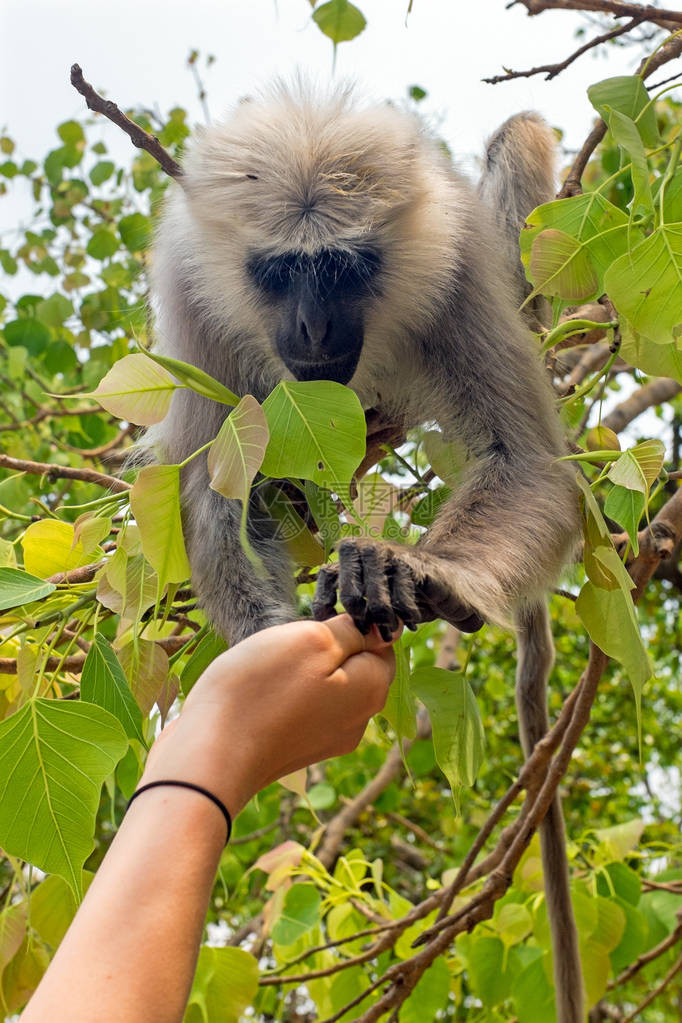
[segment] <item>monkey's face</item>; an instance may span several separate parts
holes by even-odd
[[[370,293],[375,293],[381,258],[373,248],[351,249],[322,248],[315,253],[288,252],[277,256],[253,256],[248,263],[249,274],[266,302],[271,306],[276,327],[272,341],[276,353],[297,380],[329,379],[346,385],[352,378],[361,355],[364,337],[364,310]]]

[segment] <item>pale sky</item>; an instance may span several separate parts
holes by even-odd
[[[61,121],[84,114],[84,103],[68,83],[69,67],[75,60],[82,65],[86,78],[125,108],[138,103],[165,111],[178,103],[188,108],[194,121],[202,119],[196,88],[184,61],[191,47],[218,58],[206,79],[213,119],[234,101],[274,76],[302,69],[327,82],[332,75],[332,46],[310,22],[309,0],[18,0],[0,0],[0,124],[17,140],[22,156],[42,156],[57,143],[53,128]],[[568,146],[577,147],[588,132],[593,112],[584,93],[587,85],[603,77],[630,71],[638,56],[634,52],[610,49],[608,59],[583,58],[550,84],[538,77],[495,86],[483,85],[480,78],[499,72],[504,65],[520,69],[561,59],[577,46],[573,33],[581,18],[568,12],[552,12],[530,19],[520,7],[505,11],[505,0],[416,0],[406,21],[407,0],[356,0],[369,22],[361,37],[339,47],[335,76],[356,78],[373,98],[402,99],[408,85],[419,84],[430,93],[422,109],[439,119],[440,130],[455,154],[480,153],[485,137],[510,114],[529,107],[541,111],[551,123],[564,129]],[[130,144],[109,125],[105,137],[120,156]],[[0,220],[7,226],[7,207]]]

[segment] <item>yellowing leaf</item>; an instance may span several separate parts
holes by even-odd
[[[107,516],[99,516],[89,512],[78,517],[74,525],[74,543],[80,542],[85,552],[89,555],[93,553],[101,542],[108,537],[111,530],[111,518]]]
[[[252,1004],[258,990],[259,969],[257,960],[249,953],[239,948],[202,946],[200,953],[187,1008],[192,1011],[192,1019],[196,1020],[198,1011],[208,1021],[219,1020],[223,1023],[236,1023],[243,1018],[243,1011]]]
[[[586,448],[591,451],[606,450],[612,450],[619,451],[621,448],[619,439],[616,433],[607,427],[600,425],[590,430],[587,435],[585,441]]]
[[[144,555],[155,570],[159,579],[159,586],[162,591],[168,583],[181,583],[190,576],[190,568],[185,549],[181,520],[180,507],[179,466],[175,465],[153,465],[142,468],[130,492],[130,504],[140,531]]]
[[[44,578],[71,570],[98,560],[104,553],[98,546],[86,554],[81,542],[75,542],[74,528],[72,524],[52,519],[45,519],[28,525],[22,540],[24,555],[24,567],[28,573]]]
[[[247,521],[248,501],[252,482],[262,463],[269,438],[268,425],[262,408],[253,396],[245,395],[224,422],[209,451],[208,458],[208,469],[210,477],[210,487],[227,498],[241,499],[242,507],[240,530],[240,539],[242,547],[260,576],[266,572],[260,559],[251,546],[247,534]]]
[[[251,395],[245,395],[224,422],[209,451],[208,462],[211,488],[228,498],[237,498],[247,503],[251,484],[262,463],[269,436],[267,422],[261,406]]]
[[[168,412],[173,392],[180,386],[166,369],[156,364],[145,354],[138,353],[125,356],[116,363],[100,382],[95,391],[83,396],[93,397],[112,415],[139,425],[149,425],[162,421]]]

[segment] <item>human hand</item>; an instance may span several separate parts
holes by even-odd
[[[347,614],[325,622],[301,621],[272,627],[247,638],[216,658],[193,687],[178,719],[164,729],[151,751],[141,784],[172,777],[202,785],[219,796],[234,816],[256,792],[274,780],[311,763],[352,751],[360,740],[370,716],[383,708],[395,669],[393,647],[374,629],[362,636]]]

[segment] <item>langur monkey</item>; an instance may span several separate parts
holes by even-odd
[[[575,544],[579,521],[574,470],[556,459],[566,452],[553,395],[533,340],[517,310],[526,292],[518,256],[518,234],[532,208],[554,197],[555,140],[549,127],[532,112],[512,117],[490,138],[478,192],[459,174],[416,118],[389,105],[360,107],[347,90],[319,99],[311,89],[279,85],[259,99],[242,102],[223,123],[203,130],[186,155],[181,186],[172,188],[157,236],[152,269],[158,352],[195,364],[234,391],[263,400],[281,379],[337,381],[354,389],[363,405],[402,431],[430,419],[438,422],[446,439],[456,438],[469,453],[462,482],[415,547],[365,539],[342,540],[338,563],[321,568],[314,605],[316,618],[332,616],[337,597],[363,632],[375,622],[385,636],[402,620],[409,627],[441,617],[464,631],[476,631],[485,620],[516,625],[519,648],[517,694],[523,748],[527,755],[547,729],[546,681],[554,659],[545,596]],[[257,578],[239,543],[240,507],[210,489],[204,455],[183,469],[184,528],[197,596],[218,630],[232,643],[256,631],[296,617],[292,570],[284,546],[261,521],[252,528],[252,544],[268,569],[269,579]],[[562,813],[556,800],[541,829],[548,909],[552,928],[559,1023],[584,1023],[582,976],[570,899]],[[179,390],[165,421],[150,431],[146,442],[166,461],[179,462],[217,435],[227,409],[188,390]]]

